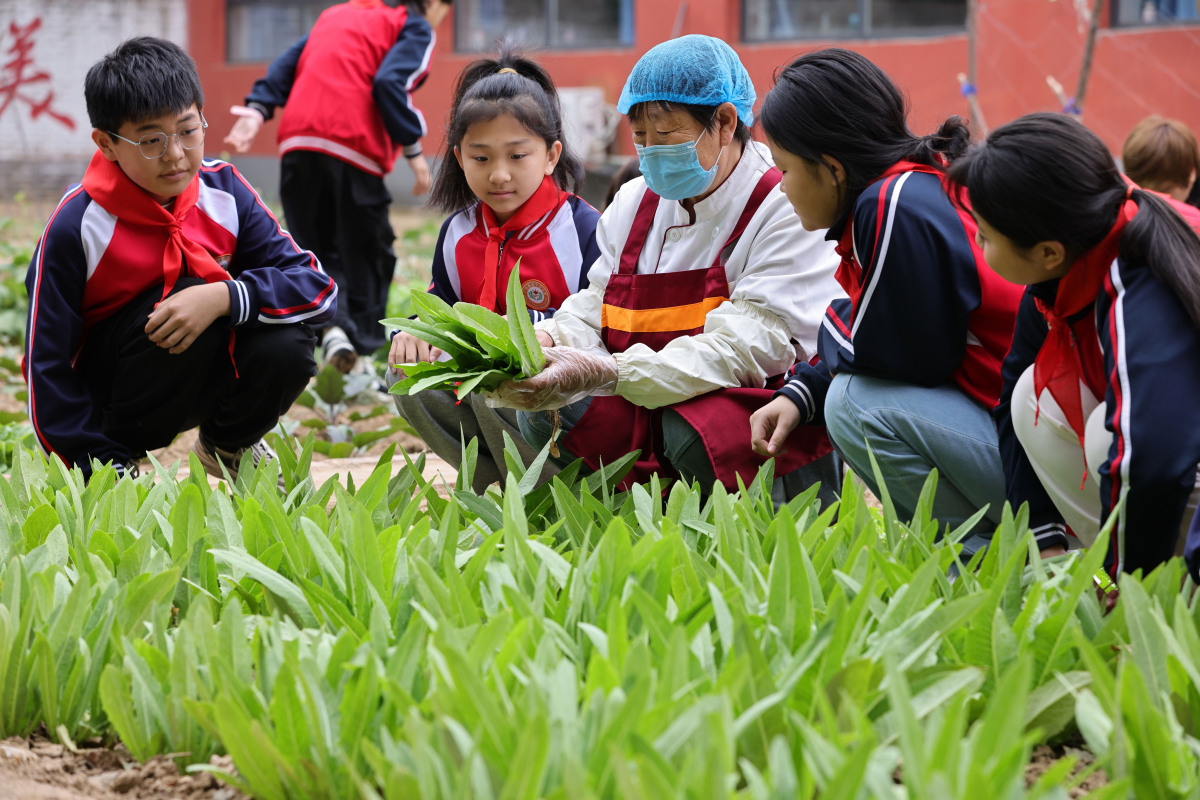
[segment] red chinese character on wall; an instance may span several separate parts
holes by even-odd
[[[32,22],[23,27],[14,22],[9,23],[9,34],[16,39],[6,53],[12,59],[3,64],[3,71],[0,75],[0,118],[16,101],[26,105],[31,119],[37,120],[43,113],[70,129],[75,129],[75,123],[68,115],[55,111],[51,106],[54,99],[54,91],[46,87],[44,96],[39,99],[27,87],[51,81],[50,73],[36,68],[30,55],[34,47],[34,35],[42,23],[41,18],[35,18]]]

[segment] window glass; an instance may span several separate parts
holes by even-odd
[[[816,38],[831,39],[935,33],[965,29],[966,0],[743,0],[743,38],[748,41],[760,41]]]
[[[270,62],[296,41],[308,33],[322,11],[335,4],[335,0],[227,0],[227,62]]]
[[[456,49],[460,51],[486,51],[492,49],[498,39],[508,37],[519,46],[569,49],[626,46],[632,45],[632,0],[495,0],[455,0]]]
[[[1200,21],[1196,0],[1114,0],[1112,22],[1114,26],[1153,25]]]

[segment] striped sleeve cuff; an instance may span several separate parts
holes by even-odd
[[[1031,528],[1039,550],[1044,550],[1052,546],[1070,547],[1065,524],[1061,522],[1053,522]]]
[[[419,141],[412,144],[402,146],[402,154],[407,158],[414,158],[421,155],[423,151],[421,143]]]
[[[230,325],[234,327],[243,325],[249,321],[254,310],[251,304],[249,289],[245,283],[237,280],[225,281],[230,293]]]
[[[265,105],[259,102],[253,101],[246,101],[245,106],[258,112],[262,117],[264,122],[272,118],[272,111]]]
[[[774,393],[773,398],[782,396],[786,397],[796,405],[800,412],[800,424],[805,424],[811,422],[815,415],[815,401],[809,388],[797,377],[785,383],[781,388]]]

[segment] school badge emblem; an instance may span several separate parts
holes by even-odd
[[[533,310],[542,311],[549,307],[550,301],[550,294],[546,285],[540,281],[536,280],[530,280],[522,282],[522,288],[525,298],[527,307]]]

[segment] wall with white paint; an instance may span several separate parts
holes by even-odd
[[[161,36],[187,47],[187,10],[185,0],[5,0],[0,3],[0,201],[8,201],[19,192],[40,197],[60,195],[67,186],[78,181],[95,148],[83,96],[83,82],[88,68],[124,40],[137,35]]]

